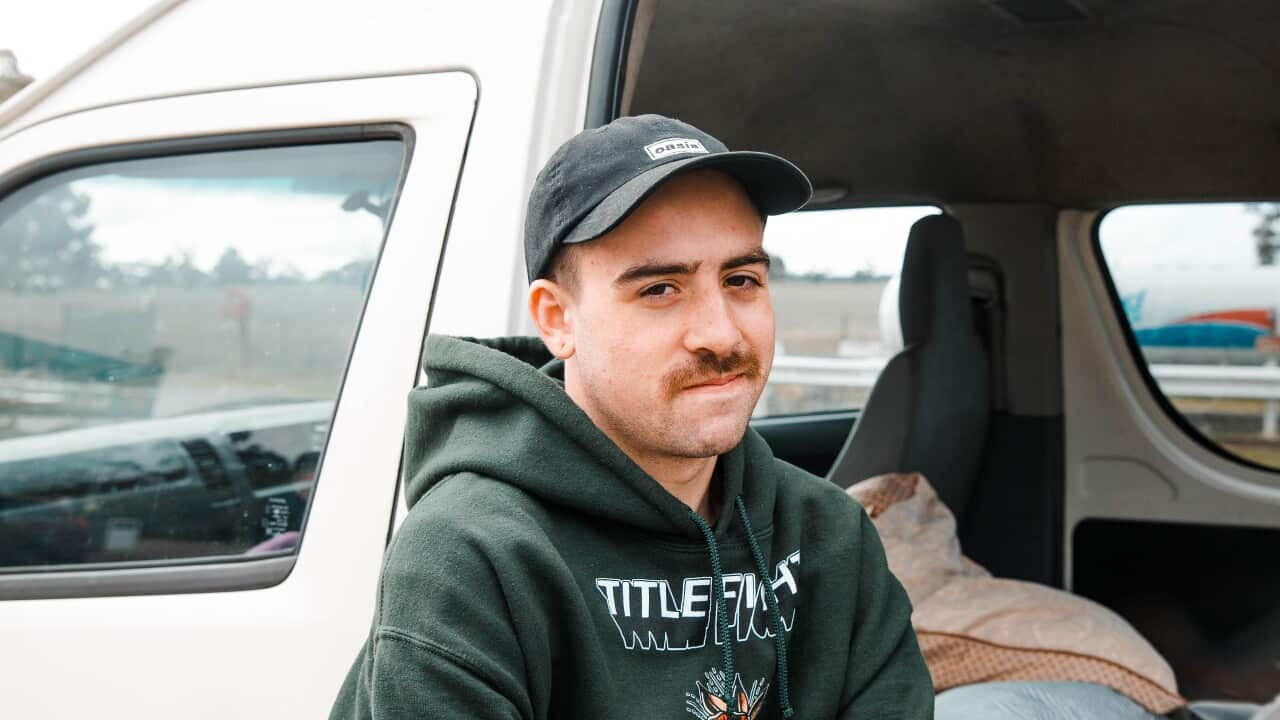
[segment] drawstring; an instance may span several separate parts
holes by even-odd
[[[776,675],[779,688],[778,697],[784,718],[790,718],[795,713],[790,703],[787,649],[782,620],[771,578],[767,573],[767,568],[763,555],[753,531],[743,502],[740,495],[735,498],[735,503],[745,531],[765,592],[770,611],[770,619],[773,627],[776,661]]]
[[[734,501],[752,552],[760,582],[765,592],[774,639],[776,662],[776,677],[780,707],[784,718],[790,718],[795,714],[790,701],[787,653],[784,629],[777,600],[762,552],[753,531],[740,494]],[[711,526],[699,515],[690,509],[689,516],[702,533],[707,544],[712,570],[717,625],[722,643],[724,674],[728,681],[723,701],[727,707],[734,707],[735,700],[731,697],[736,676],[734,667],[733,640],[730,634],[723,576],[718,547]]]
[[[716,606],[716,617],[720,637],[722,641],[723,669],[725,676],[728,680],[726,696],[722,698],[728,707],[734,707],[734,700],[730,696],[733,689],[733,681],[735,677],[733,649],[729,631],[726,603],[724,593],[723,575],[717,545],[712,530],[705,520],[695,512],[690,510],[690,516],[702,532],[706,540],[712,567],[714,594]]]

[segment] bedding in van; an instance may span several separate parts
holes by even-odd
[[[1159,716],[1187,704],[1179,694],[1173,671],[1156,650],[1121,617],[1097,603],[1054,588],[1028,582],[997,578],[962,554],[952,514],[922,475],[914,473],[880,475],[854,485],[847,491],[865,507],[882,538],[890,568],[906,588],[914,609],[912,621],[937,693],[961,685],[997,681],[1070,681],[1098,683],[1113,688]]]

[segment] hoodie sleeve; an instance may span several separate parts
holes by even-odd
[[[366,720],[371,718],[462,717],[484,720],[518,720],[522,713],[505,693],[484,676],[483,669],[443,648],[437,647],[423,640],[382,628],[361,651],[343,686],[330,716],[330,720]]]
[[[330,716],[332,720],[375,718],[466,718],[480,720],[508,720],[534,717],[543,677],[529,674],[526,651],[539,652],[538,622],[513,620],[508,585],[520,581],[520,568],[510,559],[510,509],[504,526],[494,519],[492,509],[481,504],[435,503],[431,497],[411,510],[388,551],[381,576],[374,627],[345,682]],[[448,482],[440,488],[444,496],[451,488]]]
[[[905,590],[889,569],[881,541],[871,521],[859,505],[858,509],[860,584],[855,612],[855,630],[848,656],[843,706],[838,716],[840,720],[932,720],[934,695],[931,678],[918,645],[911,623],[912,608]]]

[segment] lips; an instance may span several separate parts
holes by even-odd
[[[734,373],[707,380],[697,384],[688,386],[686,389],[693,390],[693,389],[722,387],[731,383],[743,377],[743,373]]]

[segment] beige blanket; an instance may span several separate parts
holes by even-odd
[[[848,490],[868,511],[884,543],[889,566],[907,590],[914,608],[912,621],[937,691],[978,682],[1021,680],[1080,681],[1104,684],[1140,703],[1155,714],[1164,714],[1187,703],[1178,693],[1173,671],[1160,655],[1125,620],[1099,604],[1057,589],[1027,582],[996,578],[961,554],[953,516],[920,474],[894,474],[875,477],[854,485]]]

